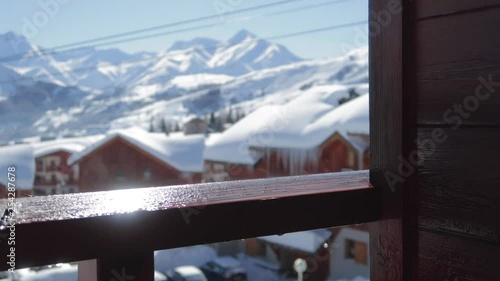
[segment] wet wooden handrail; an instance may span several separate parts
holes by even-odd
[[[379,220],[380,197],[377,189],[369,185],[368,171],[351,172],[239,181],[160,187],[23,198],[16,199],[15,250],[16,268],[92,259],[103,259],[146,255],[149,259],[155,250],[226,241],[268,235],[368,222]],[[3,237],[0,246],[0,271],[9,269],[7,254],[11,246],[7,244],[10,228],[4,228],[0,233]],[[6,208],[7,200],[0,200],[0,206]]]

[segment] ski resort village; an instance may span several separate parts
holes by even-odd
[[[246,30],[241,30],[225,41],[203,38],[176,42],[166,50],[157,54],[149,52],[129,54],[116,49],[83,48],[75,52],[51,54],[13,31],[0,36],[0,80],[10,82],[0,84],[0,172],[16,166],[16,197],[59,196],[66,194],[132,189],[146,190],[151,187],[282,177],[369,169],[370,157],[368,64],[368,48],[364,47],[351,50],[337,57],[317,60],[302,59],[281,45],[261,38]],[[155,252],[155,280],[244,280],[255,281],[298,280],[294,262],[298,259],[305,260],[308,267],[303,280],[322,280],[364,281],[369,279],[369,234],[367,225],[355,225],[339,228],[313,230],[165,250]],[[81,269],[91,265],[91,260],[16,271],[19,280],[83,280]],[[9,198],[8,179],[0,176],[0,197]],[[7,59],[20,53],[26,56],[15,60]],[[178,279],[190,275],[193,279]]]
[[[174,1],[24,0],[0,2],[0,281],[499,281],[500,247],[500,117],[500,0],[417,0],[190,0]]]

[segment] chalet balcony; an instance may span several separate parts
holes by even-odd
[[[35,185],[40,186],[54,186],[58,184],[58,183],[57,179],[52,179],[48,180],[44,178],[36,177],[35,180]],[[78,181],[72,178],[69,179],[64,181],[64,184],[67,185],[77,185],[78,183]]]
[[[36,172],[43,172],[44,170],[43,165],[40,164],[36,164]]]
[[[55,172],[63,170],[61,169],[63,168],[59,165],[48,165],[50,166],[46,166],[45,169],[46,172]]]

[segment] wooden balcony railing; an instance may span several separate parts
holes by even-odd
[[[15,247],[15,268],[20,268],[92,259],[97,259],[97,280],[112,280],[112,270],[126,269],[127,274],[138,276],[137,280],[153,280],[153,254],[155,250],[226,241],[268,235],[369,222],[380,219],[380,191],[369,184],[367,171],[350,172],[279,178],[149,188],[25,198],[16,199],[15,226],[15,246],[10,245],[5,241],[11,234],[10,227],[0,230],[2,240],[0,244],[0,270],[7,270],[9,266],[7,254]],[[1,199],[0,204],[4,209],[9,201]]]

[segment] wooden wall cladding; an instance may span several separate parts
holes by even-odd
[[[419,162],[418,181],[420,188],[420,205],[419,222],[420,226],[429,229],[450,232],[500,245],[500,162],[498,158],[500,154],[500,131],[496,128],[460,128],[456,130],[449,128],[420,128],[419,133],[419,148],[426,156]],[[432,145],[430,141],[434,130],[442,132],[447,137],[445,141],[439,144]]]
[[[489,281],[500,280],[500,272],[498,269],[498,253],[500,253],[500,246],[496,245],[491,245],[454,236],[438,234],[424,231],[420,231],[419,236],[419,270],[417,280],[458,281]]]
[[[479,10],[486,9],[500,5],[500,0],[438,0],[440,1],[432,0],[415,0],[411,2],[413,12],[414,19],[422,19],[431,17],[448,16],[453,14],[462,13],[468,13]]]
[[[466,280],[500,280],[498,265],[500,248],[500,119],[498,114],[500,107],[500,24],[500,1],[494,0],[444,0],[440,1],[418,0],[411,3],[413,21],[410,29],[411,37],[415,43],[413,60],[416,73],[416,93],[418,149],[425,154],[419,159],[417,171],[418,207],[418,221],[419,231],[418,244],[417,280],[461,281]],[[439,142],[433,141],[433,135],[438,136]]]
[[[415,60],[417,75],[417,124],[447,124],[455,113],[448,114],[447,121],[444,115],[448,110],[455,111],[454,104],[461,104],[469,115],[469,109],[474,109],[467,118],[462,118],[464,123],[474,125],[500,125],[500,119],[497,112],[500,107],[500,38],[498,30],[500,26],[500,8],[490,8],[471,13],[466,13],[428,19],[419,21],[414,24],[415,48]],[[491,79],[491,83],[483,82]],[[480,75],[485,80],[479,79]]]

